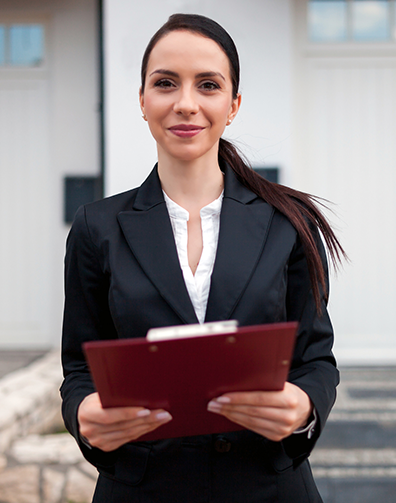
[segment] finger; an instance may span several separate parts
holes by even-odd
[[[96,417],[95,419],[86,421],[86,423],[96,427],[102,427],[104,431],[121,430],[129,428],[133,424],[146,424],[158,422],[168,419],[169,413],[162,409],[157,409],[151,411],[147,409],[142,409],[136,411],[132,414],[127,419],[123,419],[118,421],[114,421],[110,422],[107,417],[106,422],[102,422],[103,417],[101,416],[99,422]]]
[[[114,429],[108,430],[107,426],[96,428],[94,428],[85,435],[91,445],[107,451],[112,450],[128,442],[132,441],[149,432],[170,421],[172,417],[169,413],[165,412],[166,413],[160,413],[162,417],[158,418],[158,414],[152,420],[140,422],[136,421],[123,424],[123,429]]]
[[[293,433],[293,429],[291,426],[264,418],[254,417],[243,414],[239,412],[227,413],[222,414],[228,419],[233,422],[242,426],[247,429],[255,432],[271,440],[279,441]]]
[[[133,428],[146,426],[153,429],[171,420],[172,416],[166,411],[160,409],[151,412],[148,416],[135,418],[135,419],[108,424],[89,422],[82,422],[80,425],[80,433],[90,441],[96,438],[101,437],[107,434],[112,434],[116,433],[120,436],[125,435]]]
[[[96,447],[107,452],[114,450],[123,445],[127,443],[138,439],[144,435],[154,430],[164,423],[155,423],[140,425],[131,429],[125,432],[110,432],[100,436],[94,437],[90,443],[93,447]]]
[[[121,423],[125,421],[132,420],[150,415],[150,410],[140,407],[130,407],[110,408],[106,409],[93,407],[88,407],[81,410],[81,417],[91,422],[99,424],[112,424]]]
[[[208,403],[208,411],[224,415],[237,414],[235,413],[242,414],[246,416],[259,418],[281,424],[283,423],[292,424],[297,420],[298,416],[296,411],[272,407],[260,407],[243,405],[221,404],[215,401],[213,401]]]
[[[215,399],[217,401],[224,404],[228,403],[261,407],[271,407],[286,408],[290,406],[290,399],[281,392],[266,392],[259,391],[255,392],[245,392],[241,393],[237,392],[224,395]]]
[[[151,412],[143,407],[118,407],[103,409],[98,393],[93,393],[84,398],[79,407],[78,412],[78,418],[80,423],[86,421],[101,424],[108,424],[115,423],[148,415]]]
[[[279,391],[262,391],[240,392],[234,392],[225,394],[212,400],[224,404],[231,403],[241,405],[248,405],[260,407],[294,408],[298,406],[299,398],[298,399],[300,393],[305,393],[299,388],[291,383],[286,382],[283,390]]]

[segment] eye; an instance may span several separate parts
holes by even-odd
[[[168,79],[161,79],[154,83],[154,87],[163,88],[161,89],[166,89],[174,87],[174,85],[172,81]]]
[[[204,89],[206,91],[212,91],[218,89],[220,89],[220,85],[213,81],[206,81],[200,84],[200,88]]]

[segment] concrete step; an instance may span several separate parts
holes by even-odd
[[[385,368],[351,368],[341,369],[341,383],[336,404],[323,433],[310,458],[314,476],[323,499],[325,503],[396,503],[396,368],[383,367]]]
[[[48,351],[42,350],[4,350],[0,350],[0,379],[9,373],[19,369],[25,367],[34,361],[44,356]]]
[[[366,422],[328,421],[326,427],[318,441],[316,448],[325,449],[339,448],[340,449],[358,449],[360,448],[373,449],[396,448],[396,423],[380,422]]]
[[[389,478],[346,479],[324,478],[318,478],[316,482],[324,503],[396,503],[396,482]]]

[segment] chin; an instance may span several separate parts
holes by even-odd
[[[182,149],[180,148],[168,153],[171,156],[176,160],[184,162],[191,162],[207,156],[211,149],[212,148],[204,149],[197,149],[193,147],[191,149],[185,148]]]
[[[175,160],[182,162],[193,162],[198,160],[204,157],[204,155],[195,156],[191,155],[192,156],[179,156],[175,157]]]

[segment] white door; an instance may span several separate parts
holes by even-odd
[[[307,35],[307,1],[299,0],[296,4],[297,33],[296,72],[297,77],[295,139],[296,183],[303,189],[335,202],[334,209],[339,218],[329,216],[338,228],[338,233],[351,261],[332,283],[330,308],[336,332],[336,353],[341,363],[396,363],[396,333],[395,320],[396,290],[396,50],[395,40],[375,43],[347,41],[335,43],[309,43]]]
[[[35,63],[36,67],[29,67],[29,54],[26,61],[16,59],[15,52],[14,59],[18,64],[11,64],[3,59],[3,63],[0,67],[0,331],[0,347],[47,347],[50,342],[48,323],[48,314],[50,302],[49,273],[50,251],[50,224],[51,207],[48,126],[48,103],[47,68],[40,67],[40,63]],[[8,32],[6,46],[10,43],[10,28],[13,22],[2,23],[0,17],[0,23]],[[14,42],[18,43],[18,32]]]

